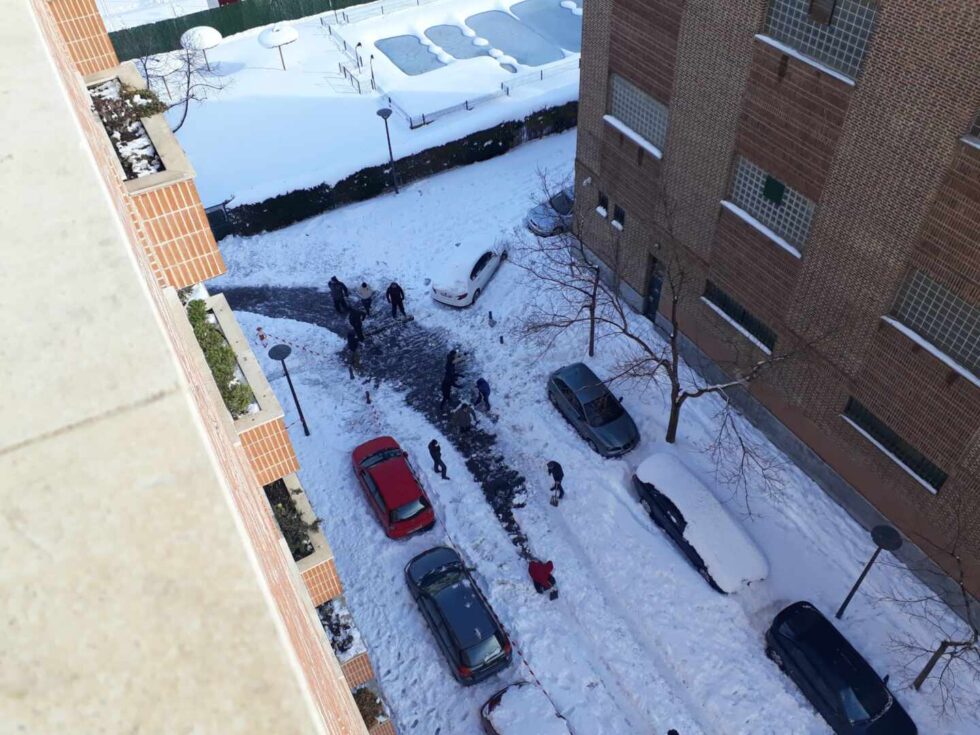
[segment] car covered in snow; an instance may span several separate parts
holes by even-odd
[[[510,665],[512,656],[511,643],[487,601],[475,583],[460,556],[451,548],[440,546],[428,550],[413,558],[405,568],[405,578],[410,591],[448,662],[455,679],[466,686],[482,681]]]
[[[507,256],[507,249],[502,243],[489,246],[480,242],[456,242],[456,249],[445,260],[432,278],[431,289],[432,298],[439,303],[456,307],[464,307],[475,303],[486,289],[491,279]]]
[[[571,230],[573,221],[574,205],[574,187],[566,187],[552,196],[546,201],[542,202],[530,210],[524,220],[525,226],[534,234],[543,237],[548,237],[560,234]]]
[[[589,367],[582,363],[576,363],[557,370],[550,375],[547,386],[548,397],[551,402],[587,442],[592,449],[604,457],[617,457],[629,452],[638,444],[640,437],[636,424],[617,399]]]
[[[887,676],[882,680],[871,666],[822,613],[809,602],[801,601],[789,606],[776,615],[766,635],[766,653],[799,687],[803,693],[830,725],[837,735],[916,735],[917,727],[887,687]]]
[[[481,711],[483,727],[486,735],[572,735],[565,719],[558,714],[550,700],[541,688],[529,682],[519,682],[498,692],[485,703]]]
[[[369,503],[389,538],[401,538],[431,529],[436,521],[431,503],[408,461],[408,456],[395,439],[389,436],[382,436],[356,447],[351,454],[354,472]]]
[[[745,585],[765,579],[769,572],[769,564],[765,556],[748,534],[704,484],[674,455],[656,452],[639,464],[633,477],[633,483],[642,507],[676,545],[706,581],[715,589],[724,593],[736,592]]]

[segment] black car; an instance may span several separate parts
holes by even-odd
[[[766,635],[766,653],[796,684],[838,735],[916,735],[917,727],[887,687],[887,678],[883,680],[819,610],[810,603],[801,601],[787,607],[776,616]]]
[[[511,661],[511,645],[502,627],[459,556],[452,548],[435,546],[412,559],[405,568],[406,582],[421,611],[450,664],[454,678],[464,685],[471,685],[487,678],[508,666]]]

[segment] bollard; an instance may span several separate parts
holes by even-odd
[[[499,340],[500,344],[502,345],[504,344],[504,340],[503,335],[500,335]]]
[[[348,366],[349,370],[349,376],[351,380],[355,380],[355,375],[354,371],[353,366],[349,364]]]
[[[366,402],[371,405],[371,398],[370,393],[369,391],[365,391]]]

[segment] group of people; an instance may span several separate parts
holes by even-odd
[[[452,390],[462,388],[460,384],[462,365],[466,356],[454,348],[447,355],[444,373],[440,388],[442,399],[440,405],[440,410],[445,410],[448,405],[452,410],[450,417],[450,424],[457,432],[464,433],[470,430],[476,421],[476,414],[474,409],[480,409],[489,415],[491,390],[489,382],[483,377],[478,378],[473,385],[470,401],[461,401],[454,408]]]
[[[364,319],[371,316],[373,302],[375,291],[364,281],[353,290],[353,294],[346,284],[334,275],[329,279],[328,286],[335,312],[340,315],[346,314],[350,325],[346,338],[349,355],[352,367],[360,368],[359,347],[366,339],[363,329]],[[404,306],[405,294],[401,286],[393,280],[385,292],[386,301],[390,304],[392,318],[397,320],[399,313],[403,317],[407,317]]]

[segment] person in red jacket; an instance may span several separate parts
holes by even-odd
[[[532,559],[529,563],[528,570],[536,591],[540,594],[552,589],[556,585],[556,581],[553,575],[554,565],[551,561],[544,562]]]

